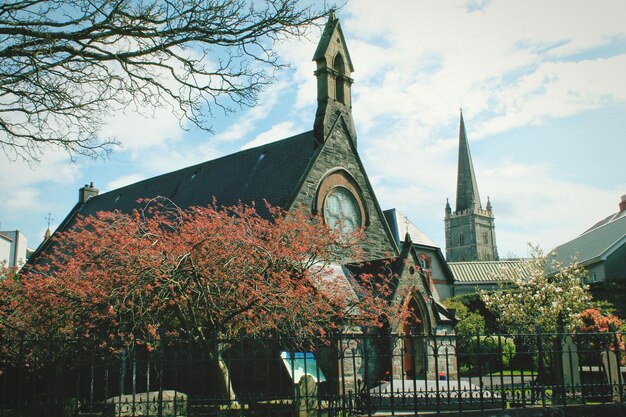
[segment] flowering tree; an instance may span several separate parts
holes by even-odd
[[[581,323],[578,331],[585,332],[592,332],[599,333],[619,331],[623,329],[625,323],[619,317],[611,313],[603,313],[597,308],[588,308],[580,313]]]
[[[347,236],[300,211],[285,212],[270,207],[271,220],[260,217],[253,207],[239,206],[222,209],[214,207],[197,207],[183,210],[152,201],[144,209],[128,215],[117,212],[100,212],[96,216],[81,219],[69,230],[59,235],[48,258],[31,267],[22,278],[20,285],[3,286],[20,301],[11,306],[13,313],[0,313],[0,332],[7,334],[17,330],[41,337],[81,338],[95,340],[98,348],[118,352],[143,343],[149,350],[164,335],[200,345],[222,371],[225,393],[229,392],[227,372],[221,357],[227,347],[216,340],[241,336],[256,337],[280,334],[305,338],[322,334],[345,324],[375,325],[386,308],[385,298],[390,289],[382,277],[360,276],[351,285],[346,279],[330,272],[329,265],[356,259],[360,253],[356,244],[361,235],[360,231]]]
[[[570,265],[564,265],[559,262],[544,255],[540,248],[531,246],[532,252],[532,258],[528,261],[530,274],[525,274],[520,271],[514,271],[501,278],[502,288],[498,291],[493,292],[481,291],[480,295],[487,308],[496,314],[499,325],[508,332],[520,334],[527,334],[534,333],[536,325],[540,326],[543,332],[555,332],[561,319],[563,324],[571,328],[580,321],[579,313],[585,309],[591,298],[587,286],[582,283],[586,273],[584,268],[575,260]]]

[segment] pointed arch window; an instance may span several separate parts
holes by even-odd
[[[464,244],[464,235],[465,234],[461,233],[459,235],[459,246],[463,246]]]
[[[335,57],[333,64],[333,67],[337,73],[335,81],[335,99],[340,102],[345,104],[345,66],[344,61],[342,56],[339,52]]]

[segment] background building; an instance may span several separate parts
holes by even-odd
[[[618,211],[601,220],[574,239],[561,245],[554,249],[554,259],[564,264],[569,264],[576,258],[587,270],[587,282],[591,284],[606,281],[615,282],[622,281],[626,282],[626,195],[622,195]]]
[[[0,264],[5,263],[10,267],[21,267],[27,260],[32,251],[27,247],[27,237],[18,230],[11,230],[9,231],[0,231]]]
[[[495,234],[495,226],[491,203],[488,198],[486,208],[482,208],[464,123],[462,112],[460,118],[459,141],[458,168],[456,202],[456,207],[453,212],[447,200],[445,210],[445,221],[446,258],[449,262],[462,261],[489,261],[498,260],[497,248]]]

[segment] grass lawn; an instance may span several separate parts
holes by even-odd
[[[500,377],[500,375],[505,376],[525,376],[532,377],[537,376],[537,371],[525,370],[502,370],[504,371],[495,372],[484,376],[489,377]]]

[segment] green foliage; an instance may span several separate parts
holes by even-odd
[[[463,373],[481,373],[498,371],[508,366],[516,350],[512,339],[495,336],[485,336],[487,329],[485,317],[479,313],[479,308],[484,306],[475,293],[451,298],[443,301],[445,307],[456,310],[456,315],[459,321],[455,329],[457,336],[457,346],[459,353],[459,365]]]
[[[459,359],[463,372],[471,374],[485,374],[500,371],[506,369],[510,364],[512,359],[516,353],[516,346],[514,340],[511,338],[495,335],[487,336],[474,336],[461,352]]]
[[[468,313],[474,313],[479,315],[483,318],[485,327],[480,333],[489,334],[496,333],[501,330],[498,329],[496,317],[485,305],[478,293],[470,293],[468,294],[457,295],[443,301],[443,304],[452,308],[458,308],[456,306],[463,305]],[[457,310],[457,316],[461,319],[465,317],[460,315]]]
[[[485,334],[486,326],[484,317],[468,308],[462,301],[454,298],[451,298],[443,301],[443,303],[447,308],[456,310],[456,315],[459,321],[456,327],[457,341],[459,347],[462,348],[469,346],[471,343],[472,338],[479,334]]]

